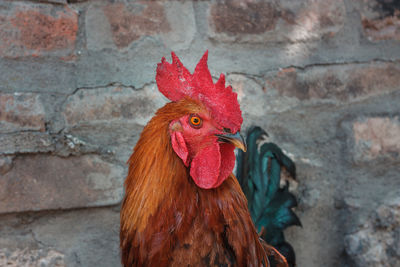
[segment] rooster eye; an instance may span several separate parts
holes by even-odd
[[[202,120],[199,116],[195,115],[191,115],[189,118],[189,124],[194,128],[200,128],[202,125]]]

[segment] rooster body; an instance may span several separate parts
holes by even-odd
[[[287,266],[286,260],[273,248],[264,243],[258,235],[247,207],[247,201],[237,180],[232,173],[235,162],[234,147],[244,148],[244,142],[240,139],[239,132],[242,121],[240,108],[235,95],[230,87],[226,87],[223,74],[215,85],[208,70],[206,53],[197,66],[193,75],[189,73],[176,56],[172,53],[173,63],[169,64],[164,59],[158,66],[156,79],[160,91],[173,101],[160,108],[144,129],[129,161],[129,171],[125,184],[125,195],[121,211],[120,243],[122,254],[122,264],[126,266]]]

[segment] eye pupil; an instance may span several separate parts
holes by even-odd
[[[202,121],[200,117],[193,115],[191,116],[189,121],[192,126],[198,128],[196,127],[200,127],[202,123]]]

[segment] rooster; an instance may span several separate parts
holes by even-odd
[[[230,86],[226,87],[223,73],[214,85],[207,64],[208,51],[200,60],[192,74],[185,68],[176,55],[172,52],[172,63],[168,63],[164,57],[157,67],[156,81],[158,88],[171,102],[159,109],[143,130],[139,139],[129,160],[129,169],[125,184],[125,195],[121,209],[120,242],[122,261],[123,266],[274,266],[281,267],[288,266],[285,257],[259,237],[248,208],[246,198],[238,181],[232,173],[235,165],[235,147],[246,151],[245,142],[240,134],[241,125],[243,120],[237,97]]]

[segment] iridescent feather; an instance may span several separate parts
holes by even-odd
[[[295,165],[291,159],[285,155],[281,149],[275,144],[270,142],[261,142],[268,135],[259,127],[253,127],[248,132],[246,140],[248,149],[246,153],[240,151],[237,157],[237,178],[248,201],[248,207],[256,227],[257,231],[261,232],[261,237],[269,244],[277,248],[279,252],[285,256],[290,266],[295,266],[295,254],[291,245],[285,241],[283,230],[292,225],[302,226],[298,216],[291,209],[297,206],[297,201],[295,197],[288,189],[288,182],[284,187],[280,187],[281,173],[282,168],[285,168],[292,177],[296,178],[296,170]],[[262,143],[261,147],[258,146],[260,142]]]

